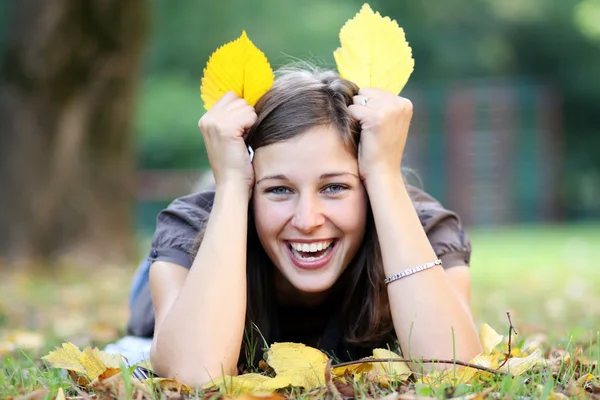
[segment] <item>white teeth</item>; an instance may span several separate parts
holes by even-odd
[[[290,242],[291,247],[295,250],[306,253],[311,252],[315,252],[320,251],[326,249],[330,246],[333,241],[329,239],[328,241],[324,241],[309,243],[302,243]]]

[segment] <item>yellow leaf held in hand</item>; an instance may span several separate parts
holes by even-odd
[[[364,4],[359,12],[342,27],[339,34],[341,45],[334,53],[338,71],[342,77],[355,83],[361,88],[378,88],[386,90],[394,94],[399,94],[407,82],[414,69],[414,61],[411,48],[405,38],[404,30],[393,20],[388,17],[382,17],[378,12],[374,12],[368,4]]]
[[[252,106],[272,87],[274,80],[274,75],[270,65],[264,53],[257,48],[243,31],[239,38],[222,46],[211,55],[205,69],[200,90],[205,109],[209,110],[227,91],[234,91],[239,97],[244,99]]]

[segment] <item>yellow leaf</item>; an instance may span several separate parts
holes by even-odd
[[[211,55],[205,69],[200,90],[205,109],[209,110],[227,91],[234,91],[240,98],[244,98],[250,105],[254,106],[261,96],[272,87],[274,80],[274,75],[270,65],[263,52],[254,45],[243,31],[239,38],[222,46]]]
[[[503,340],[503,336],[498,334],[495,330],[488,325],[489,324],[483,323],[480,329],[480,339],[483,349],[483,355],[490,355],[496,346],[500,344]]]
[[[66,400],[65,397],[64,392],[62,387],[60,387],[57,393],[55,400]]]
[[[226,376],[211,380],[203,386],[203,389],[208,389],[214,387],[219,387],[224,388],[226,393],[230,395],[254,392],[261,390],[267,390],[260,387],[267,381],[274,379],[263,375],[254,373],[250,373],[237,376]]]
[[[412,372],[406,363],[402,362],[391,362],[385,363],[379,362],[374,364],[374,371],[377,377],[387,382],[391,378],[404,381],[409,378]],[[373,349],[373,358],[379,358],[400,359],[401,357],[394,352],[384,349]]]
[[[86,347],[80,357],[81,364],[85,369],[87,375],[90,380],[94,380],[99,376],[106,370],[106,366],[98,356],[96,352],[89,347]]]
[[[98,348],[94,348],[93,351],[97,358],[102,361],[102,362],[106,368],[113,368],[120,369],[123,362],[120,354],[110,354],[100,350]]]
[[[535,366],[543,361],[542,353],[542,349],[537,349],[527,357],[519,358],[517,357],[509,358],[505,365],[498,369],[500,371],[509,373],[515,376],[520,375],[527,371],[531,369]]]
[[[382,17],[379,13],[372,10],[369,5],[365,3],[359,12],[342,27],[339,34],[341,47],[334,51],[334,56],[339,72],[342,77],[355,83],[362,88],[372,87],[387,90],[395,94],[399,94],[407,82],[414,69],[414,62],[411,49],[405,38],[404,30],[393,20],[388,17]]]
[[[62,343],[62,348],[59,348],[45,356],[41,358],[48,362],[52,367],[59,368],[63,368],[68,370],[85,374],[86,371],[80,360],[81,352],[76,346],[68,342]]]
[[[325,385],[325,373],[328,357],[323,353],[315,348],[309,347],[303,344],[293,343],[275,343],[269,349],[267,362],[275,371],[278,377],[283,376],[289,379],[292,386],[302,387],[309,390]]]

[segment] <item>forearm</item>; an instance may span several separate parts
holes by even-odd
[[[448,359],[455,356],[462,361],[469,360],[481,351],[477,333],[469,311],[456,293],[442,268],[437,266],[393,282],[388,285],[388,293],[393,321],[396,333],[405,356],[420,358],[439,358]],[[437,258],[425,233],[404,184],[401,173],[389,175],[381,174],[367,182],[367,187],[381,248],[385,275],[390,276],[414,267],[433,261]]]
[[[246,261],[248,189],[228,186],[218,188],[204,238],[194,262],[177,298],[157,333],[155,357],[167,376],[176,376],[185,383],[200,384],[224,374],[233,374],[236,368],[243,336],[246,306]]]

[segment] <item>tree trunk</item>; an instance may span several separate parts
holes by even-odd
[[[47,263],[67,258],[88,264],[119,262],[130,259],[134,250],[132,202],[135,188],[131,125],[134,108],[134,97],[147,25],[148,4],[143,0],[13,0],[12,16],[0,68],[0,261],[20,264]]]

